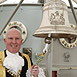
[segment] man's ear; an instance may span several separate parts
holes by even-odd
[[[4,37],[4,43],[6,43],[6,39]]]
[[[21,43],[23,43],[23,39],[22,38]]]

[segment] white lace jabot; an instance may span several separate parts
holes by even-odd
[[[4,67],[8,69],[16,75],[17,75],[18,71],[21,70],[22,70],[22,66],[24,66],[24,60],[21,56],[20,57],[18,53],[13,54],[11,53],[7,50],[6,51],[7,57],[5,57],[3,64],[3,66],[6,66]]]

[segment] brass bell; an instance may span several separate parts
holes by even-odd
[[[48,37],[48,34],[52,34],[51,35],[50,37],[55,38],[64,38],[73,36],[76,37],[77,35],[77,31],[76,33],[75,29],[71,28],[68,18],[68,8],[65,2],[64,2],[60,0],[53,0],[46,2],[43,7],[43,16],[42,21],[40,26],[36,31],[33,36],[44,38]]]

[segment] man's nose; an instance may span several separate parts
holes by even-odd
[[[16,40],[14,38],[12,42],[15,43],[16,43]]]

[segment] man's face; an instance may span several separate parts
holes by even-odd
[[[12,29],[14,30],[9,31],[7,34],[6,38],[4,40],[6,47],[6,48],[9,52],[14,53],[18,52],[21,46],[22,42],[22,40],[21,35],[19,31]]]

